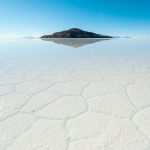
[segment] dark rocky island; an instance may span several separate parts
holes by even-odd
[[[86,31],[84,31],[80,29],[77,28],[74,28],[60,32],[57,32],[50,35],[46,35],[39,37],[42,38],[112,38],[111,36],[103,35],[98,34]]]

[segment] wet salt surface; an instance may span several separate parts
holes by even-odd
[[[149,40],[143,39],[120,39],[104,40],[82,39],[56,40],[46,41],[38,39],[19,39],[17,40],[1,40],[0,43],[0,149],[5,150],[82,150],[84,149],[89,150],[150,150],[150,47]]]

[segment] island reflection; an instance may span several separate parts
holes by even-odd
[[[72,39],[64,38],[60,39],[56,38],[50,38],[46,39],[41,39],[45,41],[50,41],[56,43],[56,44],[60,44],[70,46],[76,48],[84,46],[89,44],[93,44],[97,42],[100,42],[105,41],[110,39],[100,39],[96,38],[98,39],[94,38],[93,39],[91,38],[81,38],[83,39],[79,38],[70,38]]]

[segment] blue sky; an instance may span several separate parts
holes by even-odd
[[[0,0],[0,36],[22,35],[26,36],[30,36],[48,34],[57,31],[59,31],[70,28],[75,27],[99,33],[112,35],[131,36],[143,35],[148,36],[150,35],[150,0]]]

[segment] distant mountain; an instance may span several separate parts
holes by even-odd
[[[111,36],[103,35],[98,34],[86,31],[84,31],[80,29],[76,28],[74,28],[60,32],[57,32],[50,35],[44,35],[39,38],[112,38]]]

